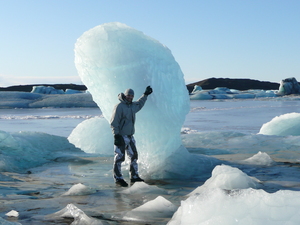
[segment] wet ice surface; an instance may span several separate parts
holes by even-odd
[[[87,154],[76,158],[62,158],[41,167],[29,169],[23,173],[1,172],[0,177],[0,216],[6,220],[23,224],[71,224],[75,218],[64,218],[57,213],[60,211],[75,206],[89,217],[100,224],[166,224],[172,218],[172,211],[139,213],[132,210],[142,206],[149,201],[156,200],[161,203],[168,201],[177,207],[186,199],[188,194],[200,186],[209,178],[211,174],[207,174],[207,179],[197,180],[150,180],[146,182],[151,188],[144,187],[133,191],[126,188],[116,187],[112,178],[112,157],[103,157]],[[253,137],[259,130],[263,123],[270,121],[273,117],[292,112],[300,112],[299,100],[288,100],[284,101],[266,100],[222,101],[191,101],[191,111],[187,117],[184,127],[204,133],[198,144],[187,149],[194,154],[206,154],[225,161],[222,163],[238,168],[248,175],[261,181],[259,188],[271,193],[281,190],[289,190],[300,191],[300,165],[297,161],[297,154],[294,150],[296,156],[292,161],[277,154],[271,156],[275,163],[270,166],[249,165],[239,162],[251,157],[260,151],[270,151],[271,145],[264,146],[260,140],[252,141]],[[30,129],[47,133],[55,132],[56,135],[67,136],[77,124],[83,120],[85,116],[92,117],[98,116],[97,109],[43,109],[31,111],[23,110],[9,111],[12,116],[21,116],[14,120],[1,119],[2,130],[12,132]],[[231,149],[228,153],[228,146],[222,147],[222,143],[218,147],[214,136],[205,133],[214,134],[218,137],[225,137],[223,133],[228,131],[238,137],[242,132],[242,137],[257,145],[253,152],[247,149],[248,142],[239,148],[245,151]],[[84,185],[92,191],[80,196],[65,195],[70,189],[80,183]],[[34,115],[38,116],[55,115],[60,116],[55,119],[21,119],[28,115]],[[4,215],[12,210],[19,212],[19,217],[8,217]],[[1,109],[1,118],[9,113]],[[20,121],[27,124],[18,126]],[[208,142],[207,147],[203,148],[206,140]],[[212,148],[217,145],[218,150]],[[229,139],[224,138],[226,143]],[[182,135],[192,135],[194,133]]]

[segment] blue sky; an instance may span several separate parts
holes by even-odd
[[[190,0],[184,1],[178,0],[52,0],[0,0],[0,87],[19,84],[54,83],[80,83],[74,63],[74,45],[77,39],[86,31],[100,24],[111,22],[120,22],[139,30],[159,41],[170,49],[185,75],[186,84],[212,77],[233,78],[247,78],[265,81],[280,82],[283,78],[294,77],[300,82],[300,0],[292,0]]]

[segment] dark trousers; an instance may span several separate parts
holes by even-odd
[[[137,178],[138,176],[138,165],[137,163],[138,155],[135,143],[135,140],[133,136],[129,136],[125,135],[123,137],[125,145],[121,146],[114,146],[115,157],[114,158],[114,163],[113,168],[114,176],[114,180],[123,179],[123,176],[121,170],[121,165],[125,160],[125,152],[126,150],[128,156],[130,159],[130,172],[131,178]]]

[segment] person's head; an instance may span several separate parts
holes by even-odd
[[[134,97],[134,91],[131,89],[126,89],[124,93],[125,97],[128,102],[132,102]]]

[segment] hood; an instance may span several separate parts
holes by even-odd
[[[131,103],[127,101],[125,96],[124,93],[120,93],[118,96],[118,98],[120,101],[121,102],[127,104],[131,104]]]

